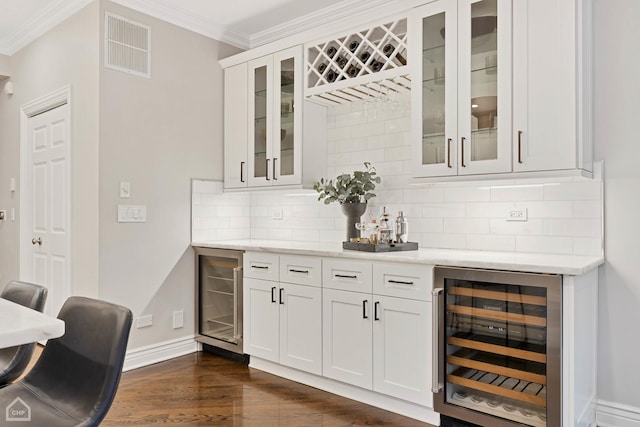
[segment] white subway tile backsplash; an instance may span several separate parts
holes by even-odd
[[[506,219],[490,219],[490,228],[491,234],[500,235],[542,235],[543,227],[543,220],[539,219],[530,219],[524,222],[514,221],[506,221]]]
[[[590,255],[599,254],[603,252],[603,248],[602,239],[598,238],[590,238],[576,237],[572,239],[573,241],[573,255]]]
[[[452,249],[466,249],[467,234],[443,233],[423,233],[422,243],[421,247]],[[413,237],[410,229],[409,234],[409,240],[413,242]]]
[[[581,255],[600,255],[602,251],[602,182],[569,178],[549,179],[503,179],[479,182],[469,181],[413,185],[409,95],[402,95],[387,103],[349,103],[327,109],[327,165],[325,178],[332,179],[339,174],[362,170],[365,162],[371,162],[382,180],[362,219],[366,221],[379,217],[384,206],[394,221],[399,210],[403,211],[409,222],[409,240],[419,242],[421,247],[469,250],[488,250]],[[221,193],[221,183],[194,180],[192,196],[192,240],[212,240],[250,238],[295,241],[342,242],[346,236],[346,219],[338,203],[326,205],[317,199],[317,193],[293,197],[286,191],[275,190],[251,192]],[[506,221],[509,211],[514,209],[527,209],[528,220],[523,222]],[[275,211],[283,211],[283,220],[272,220]]]
[[[506,219],[509,211],[515,208],[516,204],[515,202],[472,202],[466,204],[466,216],[470,218],[497,218]]]
[[[460,186],[456,187],[446,187],[444,202],[473,202],[490,201],[491,195],[489,187],[479,187],[475,186],[465,187]]]
[[[597,219],[602,218],[602,206],[600,201],[574,201],[572,208],[572,218],[586,218]]]
[[[467,235],[466,244],[466,249],[473,250],[482,250],[505,251],[514,252],[516,245],[516,240],[515,236],[497,236],[492,234],[488,235],[475,235],[471,234]]]
[[[544,185],[544,200],[601,200],[601,182],[596,180],[591,181],[562,183],[554,185]]]
[[[479,234],[488,234],[490,230],[490,223],[488,219],[460,218],[444,218],[444,232],[449,233]]]
[[[431,203],[423,205],[422,216],[426,218],[464,218],[466,209],[465,208],[465,204],[461,203]]]
[[[516,208],[519,209],[526,208],[529,218],[572,218],[572,202],[566,201],[529,201],[527,202],[516,202]]]
[[[543,232],[545,235],[556,236],[587,237],[600,237],[601,231],[601,221],[596,219],[545,219],[543,222]]]
[[[537,184],[530,185],[517,185],[512,187],[510,186],[492,186],[490,191],[491,193],[490,199],[497,202],[506,201],[528,201],[543,200],[543,185]]]
[[[555,254],[564,254],[568,255],[573,253],[573,242],[572,238],[568,237],[531,236],[516,236],[516,251],[519,252],[540,253]]]

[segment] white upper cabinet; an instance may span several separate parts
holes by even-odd
[[[511,168],[510,124],[511,120],[511,2],[507,0],[439,0],[417,9],[410,22],[410,40],[415,67],[412,82],[412,121],[414,133],[414,176],[419,177],[466,175],[509,172]]]
[[[574,169],[592,171],[592,157],[590,127],[590,100],[589,63],[590,59],[588,39],[583,36],[588,34],[590,11],[588,1],[520,0],[513,3],[513,138],[515,142],[513,161],[514,171],[561,170]]]
[[[409,30],[410,62],[414,65],[412,72],[413,175],[418,178],[464,176],[525,176],[521,172],[551,175],[561,173],[588,175],[592,168],[592,155],[590,125],[590,61],[588,33],[590,15],[589,0],[564,1],[544,0],[437,0],[417,8],[411,15]]]
[[[247,93],[247,63],[242,63],[225,69],[224,76],[224,187],[229,189],[234,188],[247,188],[247,140],[248,136],[246,123],[248,98]]]
[[[248,133],[248,187],[301,184],[301,144],[302,106],[302,51],[300,46],[253,60],[248,62]]]

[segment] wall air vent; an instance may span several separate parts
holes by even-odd
[[[143,77],[150,78],[150,27],[120,16],[105,12],[105,67]]]

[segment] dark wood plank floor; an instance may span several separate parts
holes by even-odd
[[[430,425],[271,375],[248,367],[240,363],[207,353],[196,353],[124,373],[113,404],[102,426],[142,426],[159,425],[192,426],[216,425],[227,426],[366,426],[411,426],[430,427]]]

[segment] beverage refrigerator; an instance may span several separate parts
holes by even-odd
[[[442,425],[446,427],[476,425],[496,427],[531,426],[537,427],[548,426],[559,427],[561,423],[561,311],[562,279],[560,275],[527,273],[466,268],[436,267],[434,273],[433,306],[433,375],[434,409],[441,414]]]

